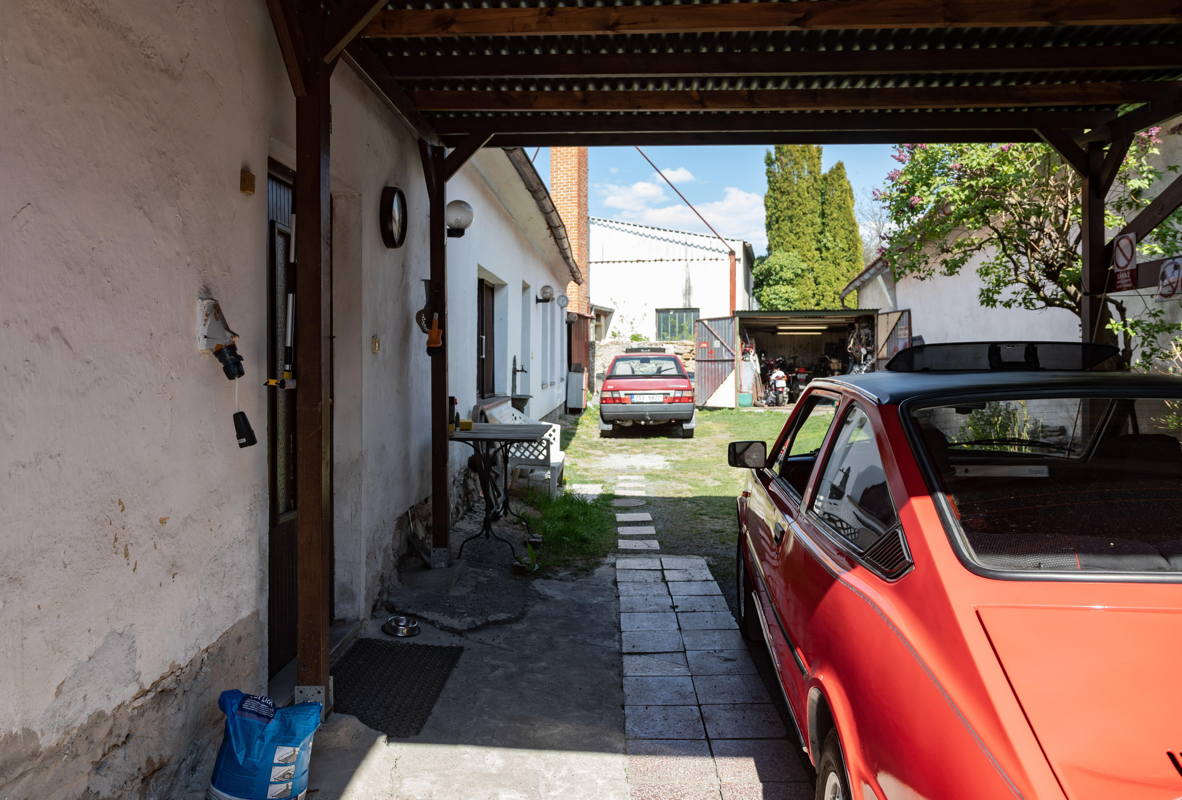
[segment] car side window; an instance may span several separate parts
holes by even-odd
[[[821,445],[833,421],[837,405],[837,399],[822,395],[812,395],[802,417],[790,435],[777,458],[776,472],[798,496],[802,496],[817,459]]]
[[[863,552],[899,524],[895,508],[887,486],[885,471],[878,450],[869,418],[861,409],[853,407],[843,420],[835,435],[831,453],[818,480],[812,511],[823,523],[848,542],[859,552]]]

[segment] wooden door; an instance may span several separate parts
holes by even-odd
[[[268,673],[272,677],[296,656],[297,611],[296,406],[294,389],[268,389],[268,436],[270,517],[269,532]],[[291,262],[292,233],[291,229],[292,185],[290,177],[271,174],[268,179],[268,319],[267,378],[282,378],[289,365],[288,339],[289,305],[294,310],[294,266]]]
[[[477,392],[480,397],[487,397],[495,394],[494,351],[494,297],[495,287],[487,281],[478,280],[476,353],[477,359]]]

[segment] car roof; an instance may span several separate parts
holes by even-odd
[[[1009,390],[1030,391],[1055,390],[1108,390],[1125,393],[1141,390],[1154,393],[1182,393],[1182,376],[1150,375],[1124,372],[1053,371],[1026,371],[932,372],[877,372],[816,379],[809,386],[825,386],[859,393],[879,404],[897,404],[909,399],[950,394],[967,394]]]

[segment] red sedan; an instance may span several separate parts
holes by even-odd
[[[1164,800],[1182,797],[1182,452],[1182,378],[1085,371],[1104,350],[1042,343],[912,347],[895,358],[893,371],[818,380],[809,386],[770,452],[762,441],[731,444],[730,464],[751,469],[739,502],[739,622],[746,636],[766,640],[802,744],[817,769],[817,798],[956,798],[1071,798],[1075,800]]]
[[[600,435],[607,437],[626,426],[675,423],[682,438],[693,438],[696,423],[694,389],[691,377],[679,356],[657,352],[630,353],[614,357],[608,369],[601,389],[600,406]]]

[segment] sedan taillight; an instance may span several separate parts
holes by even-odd
[[[601,395],[601,403],[606,404],[612,404],[629,403],[630,401],[629,397],[624,392],[616,391],[603,391]]]
[[[665,397],[664,403],[693,403],[695,398],[692,390],[675,390]]]

